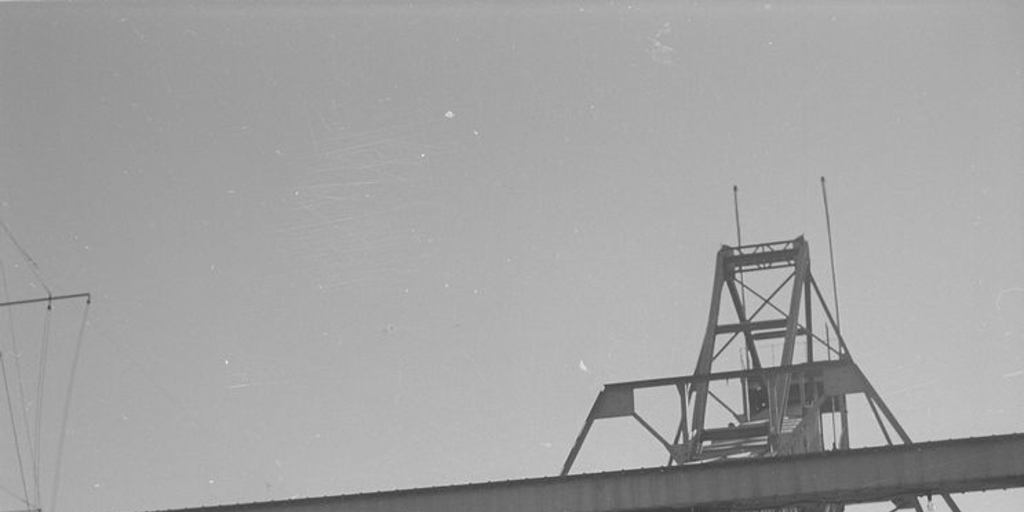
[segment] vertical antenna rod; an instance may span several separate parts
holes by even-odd
[[[736,226],[737,242],[737,246],[742,246],[742,242],[740,222],[738,203],[738,186],[734,185],[733,187],[735,220]],[[743,284],[743,274],[740,272],[741,294],[741,303],[745,312],[745,292],[746,288]]]
[[[834,255],[832,232],[830,218],[827,196],[825,176],[821,176],[821,182],[822,194],[823,196],[828,238],[831,270],[831,275],[833,291],[835,312],[837,329],[841,326],[840,315],[836,277]]]

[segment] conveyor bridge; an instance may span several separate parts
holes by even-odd
[[[881,502],[909,496],[1024,487],[1024,434],[1007,435],[803,454],[799,455],[732,460],[667,467],[360,494],[185,509],[179,512],[608,512],[760,510],[808,504]]]
[[[840,328],[838,316],[830,309],[811,271],[808,243],[801,237],[790,240],[722,248],[718,251],[709,315],[697,363],[692,375],[607,384],[597,397],[558,477],[188,509],[181,512],[694,512],[703,511],[842,512],[846,504],[889,501],[897,509],[924,511],[920,498],[940,496],[952,512],[961,512],[951,494],[1024,486],[1024,434],[1018,434],[915,443],[853,359]],[[595,423],[617,418],[632,418],[665,449],[665,467],[572,474],[573,465]],[[679,419],[671,432],[658,432],[638,409],[636,394],[653,388],[672,388],[678,395]],[[887,446],[855,449],[850,444],[848,416],[850,400],[864,398],[885,439]],[[730,357],[729,347],[739,351],[738,357]]]

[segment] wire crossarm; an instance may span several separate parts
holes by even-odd
[[[50,303],[63,300],[67,300],[81,298],[85,298],[87,302],[91,302],[91,294],[87,292],[79,293],[63,295],[40,297],[29,299],[23,299],[4,302],[0,303],[0,308],[7,307],[39,303],[45,302]]]
[[[0,371],[14,445],[14,453],[21,479],[21,495],[6,488],[0,487],[6,493],[26,507],[24,512],[37,512],[42,510],[41,457],[43,418],[43,398],[45,389],[50,335],[51,317],[55,302],[84,299],[84,306],[75,342],[62,409],[54,465],[50,501],[51,507],[56,503],[60,485],[61,469],[71,400],[82,343],[92,297],[88,292],[59,295],[54,295],[45,286],[47,297],[0,301],[0,309],[4,309],[10,323],[16,387],[21,404],[20,416],[23,420],[24,431],[18,433],[22,426],[18,424],[14,407],[14,396],[3,351],[0,351]],[[34,401],[35,421],[30,423],[18,360],[19,356],[11,312],[14,307],[45,303],[46,310],[43,322],[43,338],[40,344],[39,367]],[[23,457],[23,443],[21,439],[25,439],[25,453]],[[32,484],[30,493],[29,480]]]

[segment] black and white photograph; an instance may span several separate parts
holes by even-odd
[[[1024,510],[1024,2],[1012,0],[290,1],[140,1],[0,2],[0,512],[1016,512]]]

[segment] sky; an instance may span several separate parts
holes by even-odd
[[[857,362],[915,441],[1024,432],[1024,72],[1024,7],[1015,2],[727,2],[401,3],[13,4],[0,5],[0,218],[14,236],[0,239],[5,298],[19,299],[88,291],[94,298],[86,313],[82,300],[20,306],[1,317],[0,341],[12,391],[13,428],[0,428],[0,510],[24,509],[23,495],[46,510],[137,511],[555,475],[603,383],[690,373],[707,319],[716,250],[735,241],[732,186],[737,185],[744,242],[807,237],[818,282],[831,281],[819,177],[827,178],[844,336]],[[580,470],[617,469],[664,463],[639,428],[599,425],[580,459]],[[1017,511],[1024,491],[997,491],[959,497],[963,510]],[[866,410],[850,412],[854,446],[884,443]],[[79,323],[88,315],[70,401],[65,401]],[[29,479],[23,487],[11,432],[17,430]],[[69,403],[63,449],[60,434],[64,403]]]

